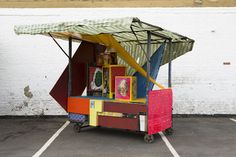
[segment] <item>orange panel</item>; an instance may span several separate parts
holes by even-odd
[[[68,112],[82,114],[89,115],[89,111],[90,99],[86,98],[85,98],[69,97],[68,100]]]

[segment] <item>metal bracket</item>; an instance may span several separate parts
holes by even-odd
[[[144,49],[141,44],[141,43],[138,38],[135,32],[136,31],[134,31],[132,26],[130,26],[131,30],[135,37],[137,42],[141,48],[147,60],[148,60],[147,54],[146,54]],[[149,59],[149,61],[150,61],[150,60]]]
[[[70,59],[70,57],[69,56],[59,44],[53,36],[49,33],[48,32],[49,35],[57,45],[68,58]]]
[[[168,72],[168,87],[171,88],[172,86],[171,79],[172,77],[171,78],[172,74],[171,76],[172,72],[172,54],[174,54],[170,51],[172,51],[172,40],[169,40],[169,57]]]

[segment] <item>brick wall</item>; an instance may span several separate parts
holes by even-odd
[[[23,24],[42,23],[55,21],[65,21],[102,18],[108,18],[128,16],[136,16],[144,21],[161,26],[168,29],[190,37],[196,40],[193,51],[179,58],[173,62],[173,79],[174,101],[174,113],[185,114],[236,114],[236,81],[235,77],[236,71],[236,47],[234,39],[236,35],[235,24],[236,26],[236,8],[183,8],[179,9],[169,8],[163,8],[139,9],[134,9],[23,9],[0,9],[0,19],[1,23],[0,38],[0,115],[57,115],[66,114],[54,100],[50,97],[49,92],[60,75],[67,63],[67,59],[64,55],[51,39],[43,36],[16,35],[13,30],[14,25]],[[167,71],[166,66],[162,66],[159,76],[158,82],[167,84]],[[58,40],[65,50],[67,50],[67,42]],[[77,48],[78,44],[75,44],[73,48]]]

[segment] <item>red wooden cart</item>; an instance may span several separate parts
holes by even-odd
[[[119,19],[107,19],[91,21],[87,20],[79,22],[67,22],[47,24],[16,26],[14,31],[18,34],[38,34],[50,36],[69,59],[69,63],[49,94],[68,112],[68,117],[70,121],[75,123],[74,129],[79,132],[83,126],[116,128],[144,132],[144,140],[149,143],[154,141],[154,134],[163,131],[170,133],[172,132],[172,109],[173,99],[171,87],[171,68],[172,60],[192,50],[194,42],[192,39],[139,20],[138,18],[121,18]],[[156,82],[159,68],[168,62],[168,89]],[[55,38],[65,39],[69,41],[69,50],[68,55],[58,43]],[[80,42],[80,45],[72,57],[72,41]],[[157,90],[153,90],[154,85],[158,87]],[[82,92],[87,93],[82,96]]]

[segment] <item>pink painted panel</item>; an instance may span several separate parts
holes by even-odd
[[[115,88],[116,86],[115,93],[115,98],[117,99],[130,100],[131,98],[130,92],[131,88],[130,90],[131,77],[127,77],[125,76],[123,77],[116,77],[115,80]]]
[[[148,133],[149,135],[158,133],[159,132],[172,127],[172,104],[173,100],[172,91],[171,89],[164,89],[162,90],[154,90],[149,92],[148,97]]]

